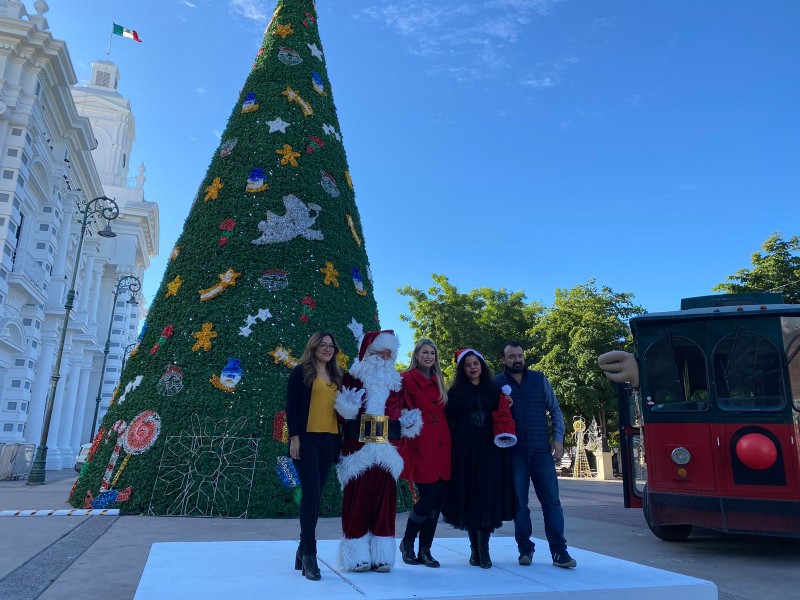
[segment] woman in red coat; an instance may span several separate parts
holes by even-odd
[[[422,564],[429,567],[439,567],[440,563],[431,556],[431,547],[439,517],[446,483],[450,479],[451,463],[451,442],[450,433],[444,411],[447,401],[447,395],[436,347],[431,340],[422,338],[416,345],[413,352],[409,370],[402,373],[403,389],[412,408],[419,408],[422,414],[423,424],[420,436],[406,441],[404,472],[401,477],[416,484],[419,499],[410,512],[404,537],[400,545],[403,561],[408,564]],[[415,554],[413,545],[419,533],[419,552]]]

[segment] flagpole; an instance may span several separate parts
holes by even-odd
[[[107,52],[107,56],[106,60],[110,62],[110,56],[111,46],[113,38],[114,33],[113,32],[113,24],[112,26],[112,31],[109,38],[109,42]]]

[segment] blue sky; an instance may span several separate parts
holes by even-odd
[[[592,278],[616,291],[630,291],[649,312],[677,309],[681,297],[710,293],[710,288],[750,262],[750,256],[771,233],[799,234],[798,176],[800,49],[800,4],[793,2],[664,2],[573,0],[317,0],[320,33],[362,219],[383,326],[397,329],[405,352],[412,347],[411,332],[398,318],[408,304],[395,290],[406,283],[427,289],[432,273],[445,273],[461,291],[483,286],[525,291],[529,299],[551,304],[555,289],[576,286]],[[53,2],[46,16],[55,37],[66,41],[79,81],[89,79],[92,61],[105,58],[112,21],[138,31],[142,44],[115,36],[110,57],[121,69],[120,92],[131,100],[137,131],[131,175],[142,160],[147,168],[146,199],[160,203],[161,253],[146,274],[145,293],[152,300],[169,255],[249,70],[276,2],[272,0],[84,0],[78,11],[72,2]]]

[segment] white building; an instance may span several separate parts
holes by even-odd
[[[115,307],[112,303],[118,279],[131,274],[142,280],[151,258],[158,253],[158,207],[144,198],[145,166],[140,166],[136,178],[128,179],[129,159],[136,132],[129,102],[118,93],[119,71],[112,62],[94,62],[91,83],[84,87],[74,88],[77,81],[65,42],[53,38],[44,15],[49,8],[43,0],[34,2],[35,14],[29,16],[21,1],[0,0],[0,442],[39,443],[45,408],[60,339],[65,300],[74,267],[84,203],[102,195],[116,199],[121,215],[110,224],[117,236],[108,240],[95,234],[107,224],[96,218],[91,221],[79,259],[75,301],[67,333],[48,437],[48,470],[71,466],[81,444],[89,441],[99,391],[101,419],[119,379],[124,351],[135,339],[142,314],[143,298],[139,294],[137,307],[128,303],[128,293],[120,293]],[[110,345],[105,372],[100,374],[106,340],[110,330]]]

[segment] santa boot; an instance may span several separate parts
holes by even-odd
[[[414,552],[414,544],[417,536],[425,521],[425,517],[420,516],[412,509],[409,514],[406,528],[404,536],[400,544],[400,549],[403,561],[407,564],[411,565],[415,565],[419,564],[418,559]]]
[[[479,566],[482,568],[487,569],[492,567],[492,563],[489,552],[489,547],[490,531],[478,530],[478,544]]]
[[[479,566],[478,537],[478,531],[474,529],[469,529],[468,534],[470,542],[470,546],[471,552],[469,560],[469,564],[473,566]]]
[[[431,554],[431,547],[438,521],[439,515],[439,511],[433,510],[423,523],[420,531],[418,559],[419,563],[432,568],[438,568],[440,564]]]

